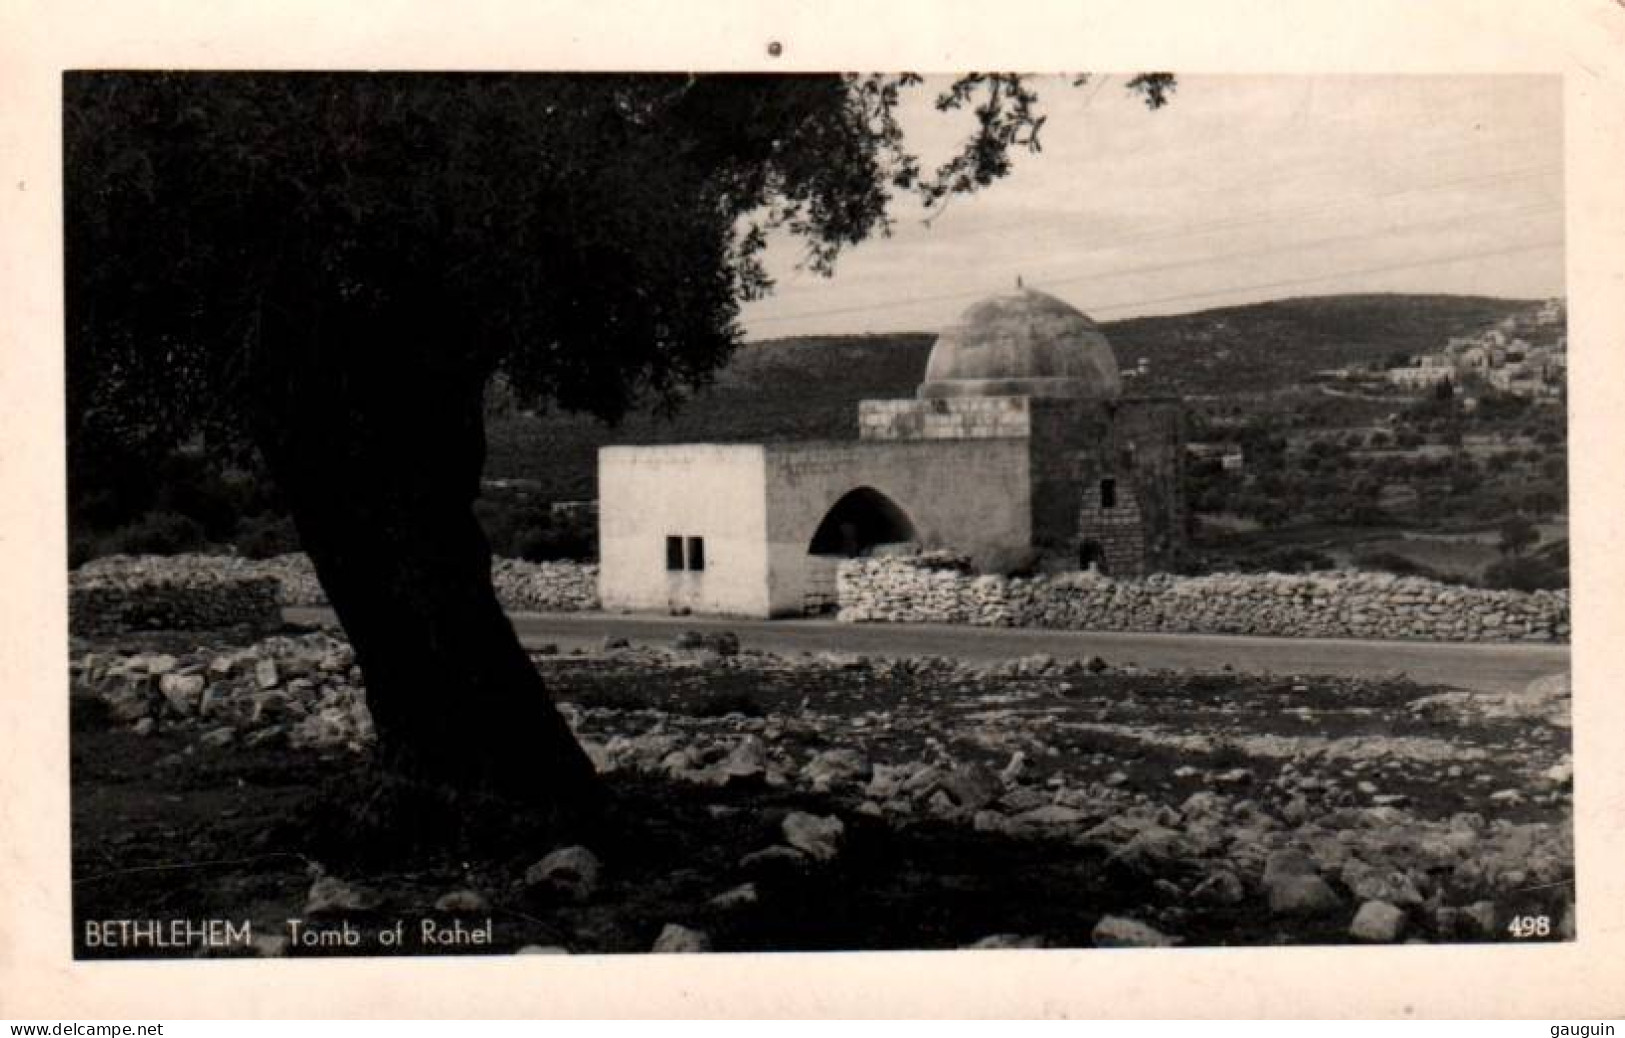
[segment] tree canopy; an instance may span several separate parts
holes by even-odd
[[[774,228],[801,239],[810,266],[827,272],[841,250],[889,227],[888,207],[904,192],[935,206],[1007,175],[1012,151],[1038,148],[1043,119],[1029,81],[1005,73],[962,76],[935,99],[939,110],[970,110],[974,125],[962,148],[929,173],[907,146],[897,113],[902,92],[923,86],[916,75],[622,75],[70,72],[64,86],[70,479],[81,481],[96,466],[202,438],[213,448],[251,443],[275,479],[325,591],[358,654],[385,770],[441,790],[494,789],[558,808],[583,803],[595,787],[592,767],[549,699],[492,591],[489,547],[472,511],[484,462],[483,391],[496,371],[523,395],[613,419],[640,399],[672,400],[711,377],[736,345],[740,303],[771,288],[760,258]],[[1155,74],[1130,81],[1154,108],[1164,102],[1172,80]]]
[[[896,116],[902,94],[923,84],[915,75],[598,75],[273,73],[71,73],[65,83],[65,129],[72,414],[119,441],[174,441],[201,430],[221,432],[274,405],[297,367],[327,368],[334,351],[367,351],[366,366],[380,373],[411,366],[446,372],[503,370],[523,393],[613,418],[643,395],[669,396],[706,379],[738,338],[738,304],[771,288],[759,259],[771,228],[786,228],[803,242],[808,264],[827,272],[841,249],[889,227],[888,207],[899,193],[915,193],[929,206],[985,186],[1009,172],[1012,150],[1038,150],[1044,118],[1030,82],[1016,75],[974,74],[956,79],[936,100],[937,109],[973,111],[976,126],[960,150],[928,174],[909,150]],[[1147,74],[1129,82],[1154,107],[1166,101],[1170,77]],[[356,323],[394,331],[444,329],[449,334],[356,335]],[[302,351],[266,331],[277,322],[298,327]]]

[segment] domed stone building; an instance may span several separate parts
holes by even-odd
[[[1105,336],[1088,317],[1052,295],[1025,289],[978,302],[938,336],[915,399],[862,401],[858,411],[859,440],[834,443],[715,444],[607,447],[600,451],[600,596],[605,608],[775,616],[819,611],[834,605],[835,568],[843,557],[946,548],[966,555],[982,570],[1097,568],[1111,575],[1136,576],[1168,564],[1183,547],[1187,515],[1182,492],[1183,408],[1175,398],[1125,398],[1115,356]]]

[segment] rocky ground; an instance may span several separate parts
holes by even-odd
[[[76,937],[81,955],[200,954],[200,948],[109,947],[86,941],[88,921],[221,918],[252,921],[253,939],[230,954],[390,954],[1258,944],[1561,939],[1574,931],[1567,679],[1543,680],[1518,696],[1491,696],[1393,681],[1146,672],[1101,661],[1066,665],[1040,657],[976,667],[938,658],[782,657],[740,652],[728,635],[691,636],[665,647],[606,646],[599,653],[538,654],[537,664],[610,786],[608,821],[568,836],[489,804],[368,828],[381,792],[367,765],[372,732],[349,646],[327,632],[295,633],[249,644],[224,632],[212,635],[141,635],[78,644],[74,658],[73,788]]]

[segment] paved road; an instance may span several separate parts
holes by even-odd
[[[606,635],[624,637],[634,643],[667,645],[682,630],[725,629],[736,632],[744,647],[784,654],[833,650],[883,656],[934,654],[984,662],[1042,653],[1061,659],[1083,659],[1097,655],[1112,663],[1135,663],[1146,667],[1215,670],[1227,665],[1244,672],[1383,676],[1402,671],[1414,680],[1488,691],[1519,690],[1536,677],[1569,669],[1569,648],[1564,645],[1522,644],[1508,645],[1274,638],[1243,636],[1085,632],[911,624],[846,625],[827,619],[755,620],[590,613],[558,614],[516,613],[511,616],[523,643],[533,648],[551,642],[562,649],[598,647]],[[306,623],[333,619],[327,610],[289,609],[288,619]]]

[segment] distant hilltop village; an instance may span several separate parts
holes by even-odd
[[[1382,374],[1389,383],[1406,388],[1427,389],[1446,383],[1467,387],[1481,384],[1506,393],[1533,398],[1559,399],[1564,395],[1567,364],[1566,304],[1561,298],[1547,299],[1527,313],[1511,315],[1475,335],[1450,337],[1441,351],[1411,356],[1405,364],[1387,368]],[[1360,377],[1366,373],[1343,368],[1335,374],[1344,378]]]

